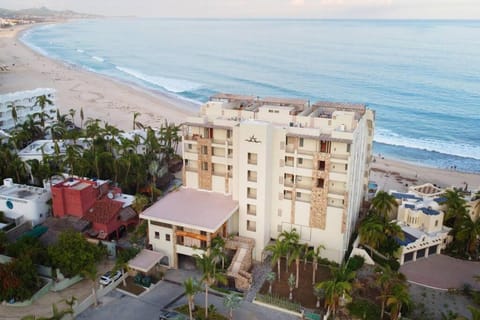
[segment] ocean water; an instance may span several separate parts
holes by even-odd
[[[370,21],[326,20],[201,20],[179,19],[124,19],[86,20],[34,28],[24,34],[21,40],[41,53],[79,67],[153,90],[204,103],[213,93],[224,92],[264,96],[296,97],[305,99],[356,102],[365,103],[377,112],[374,153],[429,166],[447,168],[455,165],[458,170],[480,173],[480,21]]]

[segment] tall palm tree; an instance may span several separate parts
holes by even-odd
[[[215,255],[214,256],[217,263],[218,261],[216,260],[220,260],[222,264],[222,270],[226,269],[225,268],[225,260],[226,256],[225,251],[225,239],[222,237],[217,235],[216,237],[211,240],[211,246],[210,244],[211,254]]]
[[[325,297],[325,293],[323,288],[321,288],[318,286],[314,286],[313,288],[313,292],[316,298],[316,308],[320,308],[320,299],[323,299]]]
[[[292,300],[293,298],[293,290],[295,286],[297,281],[295,276],[291,273],[287,280],[289,288],[289,300]]]
[[[320,244],[320,245],[317,246],[313,252],[312,258],[313,260],[313,268],[312,280],[312,284],[315,284],[316,272],[318,268],[318,263],[321,258],[320,252],[325,249],[325,246],[324,246]]]
[[[151,161],[148,167],[148,173],[150,174],[151,178],[151,202],[153,203],[156,199],[156,186],[157,176],[159,172],[159,166],[158,161]]]
[[[299,282],[299,268],[301,255],[304,250],[303,247],[304,246],[298,245],[292,247],[290,256],[289,265],[295,260],[296,270],[296,277],[295,288],[298,288]]]
[[[223,305],[229,309],[229,320],[233,320],[233,310],[238,308],[243,300],[243,298],[238,294],[234,292],[232,292],[224,296]]]
[[[387,299],[391,293],[394,285],[399,284],[405,283],[406,279],[404,275],[391,269],[391,267],[387,264],[386,266],[380,267],[376,270],[377,274],[375,282],[380,290],[380,294],[379,298],[381,299],[381,315],[380,319],[383,319],[384,312]]]
[[[337,308],[340,302],[340,298],[348,298],[349,294],[352,289],[352,281],[355,277],[355,272],[351,271],[347,268],[347,264],[343,264],[338,267],[330,267],[332,278],[328,280],[318,283],[316,286],[324,290],[325,296],[325,307],[327,307],[327,314],[329,314],[331,310],[334,316],[337,312]]]
[[[197,255],[193,255],[196,261],[197,267],[201,269],[202,275],[202,281],[205,287],[205,318],[208,319],[208,295],[209,287],[217,282],[225,283],[227,282],[226,278],[223,274],[219,272],[215,272],[214,266],[214,262],[213,258],[209,255],[204,253],[202,256]]]
[[[398,206],[398,204],[396,201],[395,197],[384,191],[378,191],[374,198],[372,199],[371,206],[373,211],[377,214],[381,216],[385,219],[387,219],[389,214],[392,210]]]
[[[455,227],[456,231],[456,237],[458,240],[465,241],[466,245],[466,250],[470,255],[474,255],[477,249],[480,235],[480,219],[475,220],[467,213],[463,213],[463,215],[460,219],[460,222],[457,224],[459,228]]]
[[[392,320],[396,320],[398,319],[403,306],[407,306],[407,307],[411,305],[411,299],[409,295],[407,285],[398,283],[393,286],[391,294],[387,297],[386,303],[390,308],[390,314]]]
[[[51,117],[46,113],[45,112],[45,107],[48,105],[53,105],[53,102],[49,99],[48,99],[46,95],[36,96],[36,101],[34,105],[39,105],[41,109],[41,112],[39,113],[40,119],[41,124],[44,131],[45,131],[45,119]]]
[[[280,233],[279,238],[285,245],[286,249],[286,270],[288,271],[289,262],[290,258],[290,252],[299,242],[300,236],[296,230],[295,228],[290,231],[284,230],[284,231]]]
[[[72,124],[75,125],[75,118],[76,110],[72,108],[70,108],[68,114],[69,112],[69,114],[71,118]]]
[[[23,107],[17,106],[13,103],[6,106],[11,109],[11,115],[14,122],[14,127],[16,127],[17,126],[18,116],[17,108],[21,108]]]
[[[370,214],[362,221],[359,227],[359,234],[361,243],[370,246],[370,253],[373,257],[373,249],[377,249],[381,242],[385,241],[387,238],[384,232],[384,226],[385,226],[383,218],[373,214]]]
[[[277,239],[275,243],[266,247],[265,249],[266,251],[270,251],[272,254],[272,266],[276,264],[277,264],[277,268],[278,280],[280,280],[281,276],[281,266],[280,261],[281,263],[281,259],[286,253],[286,246],[284,242]]]
[[[468,306],[467,308],[468,308],[472,316],[472,320],[480,320],[480,309],[478,309],[472,306]]]
[[[138,125],[137,118],[137,117],[141,115],[142,114],[138,112],[134,112],[133,115],[132,130],[135,130]]]
[[[187,296],[189,310],[189,314],[190,320],[193,320],[194,300],[195,295],[201,290],[201,289],[200,285],[196,279],[190,277],[185,280],[184,279],[183,286],[185,291],[185,295]]]
[[[445,224],[452,227],[457,223],[459,223],[462,218],[463,214],[467,212],[467,207],[466,200],[462,196],[458,190],[446,190],[443,196],[445,199],[444,205],[446,208],[445,213]]]

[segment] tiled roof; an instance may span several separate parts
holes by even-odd
[[[421,208],[420,210],[424,213],[428,215],[439,215],[440,213],[439,211],[429,208]]]
[[[122,207],[122,203],[120,202],[108,199],[102,199],[96,201],[94,205],[87,211],[84,217],[88,220],[94,223],[98,223],[105,224],[109,223],[119,212]]]

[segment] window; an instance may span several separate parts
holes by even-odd
[[[349,170],[348,169],[348,164],[345,164],[345,171]]]
[[[303,163],[303,158],[298,158],[297,162],[298,160],[298,165],[302,165]]]
[[[299,146],[302,147],[304,146],[304,138],[300,138],[299,141]]]
[[[190,151],[192,148],[192,144],[188,144],[187,146]]]
[[[247,220],[247,230],[252,232],[256,232],[256,222],[251,220]]]
[[[227,139],[230,139],[232,136],[232,130],[227,130]]]
[[[296,192],[296,198],[301,198],[301,192]]]
[[[202,146],[202,153],[203,155],[207,155],[208,153],[208,147],[206,146]]]
[[[247,214],[255,216],[256,214],[256,205],[251,204],[247,204]]]
[[[277,232],[281,233],[282,231],[282,225],[277,225]]]
[[[438,220],[435,220],[435,227],[439,226],[438,225]]]
[[[187,168],[189,163],[188,159],[185,159],[185,165]]]
[[[208,171],[208,162],[202,162],[202,170],[207,171]]]
[[[233,149],[228,149],[228,157],[231,158],[233,154]]]
[[[318,179],[317,180],[317,188],[324,188],[324,179],[320,178]]]
[[[319,161],[318,162],[318,170],[323,171],[325,170],[325,161],[321,160]]]
[[[248,156],[248,163],[251,164],[257,164],[257,154],[255,153],[250,153],[249,151]]]
[[[155,239],[159,239],[160,238],[160,234],[157,230],[154,234]]]
[[[282,209],[278,209],[278,214],[277,212],[279,218],[280,217],[282,216]]]
[[[165,234],[165,240],[169,242],[171,241],[171,237],[170,234]]]
[[[348,154],[349,153],[351,148],[351,144],[347,144],[346,150]]]

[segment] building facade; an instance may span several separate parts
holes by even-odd
[[[400,264],[422,258],[426,258],[430,255],[436,254],[440,254],[441,250],[445,249],[449,239],[448,234],[450,228],[443,226],[444,216],[444,212],[442,209],[442,198],[443,190],[430,184],[410,187],[408,193],[402,193],[394,191],[389,191],[396,199],[398,204],[396,222],[402,228],[405,238],[398,241],[401,246],[401,254],[399,260]]]
[[[4,213],[6,217],[15,220],[15,223],[18,225],[26,221],[31,221],[33,227],[44,222],[50,213],[50,207],[48,203],[51,198],[51,193],[49,188],[43,188],[25,185],[15,184],[11,178],[3,179],[3,184],[0,188],[0,210]]]
[[[229,195],[238,203],[238,229],[241,236],[255,239],[254,259],[261,260],[265,247],[271,239],[276,239],[282,231],[295,229],[300,235],[300,240],[313,246],[324,245],[323,255],[327,258],[338,262],[342,260],[356,222],[361,204],[367,192],[374,128],[374,113],[364,105],[324,102],[319,102],[312,105],[307,100],[267,98],[219,94],[203,105],[199,116],[188,118],[184,124],[183,145],[183,179],[185,187]]]
[[[52,105],[46,103],[44,111],[47,115],[54,117],[56,112],[55,99],[55,90],[48,88],[38,88],[33,90],[21,91],[0,95],[0,129],[5,130],[11,129],[15,127],[15,120],[12,115],[12,106],[14,106],[16,111],[17,116],[16,123],[20,124],[26,121],[28,115],[32,115],[42,111],[40,106],[37,103],[37,97],[45,95],[47,99],[52,101]]]
[[[130,225],[134,225],[138,223],[138,216],[131,206],[134,200],[134,196],[123,194],[120,188],[111,187],[108,181],[102,180],[92,180],[88,179],[71,177],[51,186],[53,215],[58,218],[69,216],[75,217],[86,220],[91,223],[91,229],[89,233],[92,237],[104,240],[105,239],[118,238],[123,231]]]

